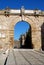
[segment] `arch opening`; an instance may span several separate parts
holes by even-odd
[[[18,21],[14,27],[14,48],[26,48],[24,49],[28,48],[26,49],[32,49],[33,48],[31,35],[31,26],[28,22],[24,21],[19,21],[19,23]]]
[[[44,49],[44,22],[41,27],[41,44],[42,46],[41,47],[43,51]]]

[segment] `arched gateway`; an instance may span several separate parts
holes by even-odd
[[[16,10],[16,9],[9,9],[8,7],[7,9],[4,10],[0,10],[0,48],[10,48],[10,47],[13,47],[14,44],[14,40],[13,37],[14,37],[14,27],[16,25],[16,23],[23,20],[23,21],[27,21],[31,25],[31,33],[32,35],[31,36],[32,36],[32,44],[33,44],[34,49],[39,50],[42,48],[42,45],[43,45],[43,48],[44,48],[44,45],[42,44],[42,42],[44,43],[43,41],[41,40],[44,39],[44,31],[41,31],[41,29],[43,30],[44,28],[42,29],[42,26],[44,24],[44,11],[41,11],[41,10],[26,10],[24,8],[21,8],[21,10]],[[43,34],[43,37],[42,37],[42,34]],[[43,38],[41,39],[41,38]],[[43,32],[43,33],[42,32]]]

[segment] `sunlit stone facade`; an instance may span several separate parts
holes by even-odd
[[[32,43],[34,47],[34,49],[38,50],[41,49],[42,44],[41,37],[42,39],[41,34],[41,30],[42,24],[44,27],[43,23],[44,25],[44,11],[38,10],[26,10],[23,8],[20,9],[22,10],[9,9],[4,10],[0,10],[0,46],[1,50],[2,48],[6,49],[4,48],[9,48],[13,47],[14,43],[14,38],[13,40],[14,36],[14,27],[16,24],[18,22],[23,21],[21,20],[28,22],[31,26],[31,30],[32,36],[31,34],[32,38]],[[43,38],[44,40],[44,36],[43,34]],[[44,32],[43,31],[43,33],[44,33]],[[44,43],[44,42],[43,41],[43,43]],[[43,46],[44,46],[44,45],[43,44]]]

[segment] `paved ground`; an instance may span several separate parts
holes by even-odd
[[[11,49],[8,54],[5,54],[5,57],[3,56],[4,59],[0,61],[3,63],[1,64],[0,65],[44,65],[44,51],[37,51],[29,49],[18,49],[20,50],[16,49]],[[3,57],[1,56],[0,56],[1,59]],[[5,59],[6,57],[6,61],[4,61]],[[3,53],[3,55],[4,55],[4,54]]]

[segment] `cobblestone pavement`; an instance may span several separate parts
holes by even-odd
[[[1,64],[0,62],[0,65],[44,65],[44,51],[37,51],[30,49],[11,49],[7,55],[5,53],[5,58],[3,55],[3,60],[0,59],[0,61],[3,63]],[[0,55],[0,58],[2,58],[2,55]],[[5,59],[6,57],[6,61]]]

